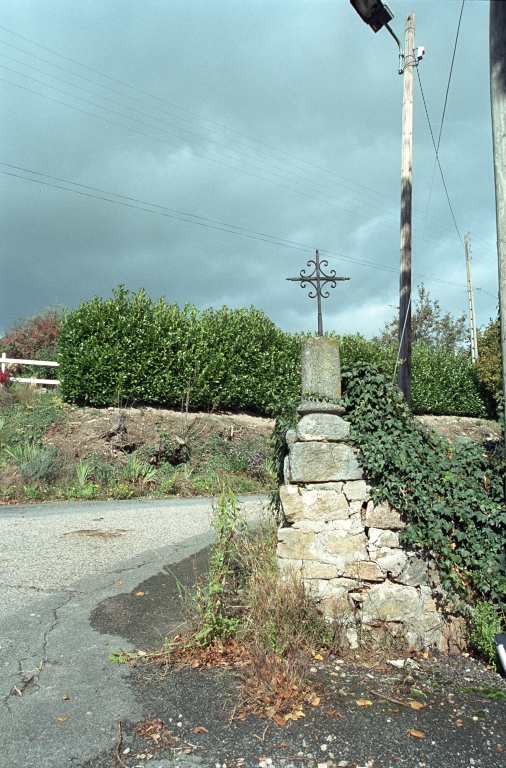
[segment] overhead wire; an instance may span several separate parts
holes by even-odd
[[[264,233],[192,214],[116,193],[93,187],[6,163],[0,161],[0,165],[13,169],[61,182],[59,185],[38,179],[34,179],[11,171],[0,170],[0,173],[64,191],[69,192],[134,209],[210,228],[292,249],[310,253],[315,251],[311,246]],[[397,273],[395,268],[366,260],[352,257],[325,249],[320,249],[321,253],[332,258],[384,271]],[[464,285],[451,281],[426,275],[418,275],[425,279],[462,288]],[[73,189],[60,184],[72,185],[82,189]],[[119,199],[110,199],[112,196]],[[92,192],[102,193],[97,195]],[[150,208],[141,206],[151,206]]]
[[[381,226],[397,231],[397,226],[390,224],[384,217],[370,216],[339,204],[331,199],[323,199],[294,188],[252,172],[229,164],[217,159],[188,148],[194,155],[231,169],[240,171],[245,174],[287,190],[325,204],[347,213],[375,223]],[[13,82],[1,77],[0,81],[7,83],[15,87],[106,122],[125,129],[175,148],[180,149],[179,145],[135,128],[115,121],[68,103]],[[198,143],[183,136],[173,134],[158,127],[129,116],[105,106],[68,92],[27,75],[21,75],[35,82],[65,95],[123,118],[155,130],[175,136],[183,141],[192,141],[201,147],[221,156],[229,158],[225,153]],[[293,184],[299,183],[271,171],[266,171],[275,177]],[[266,170],[253,164],[240,160],[244,164],[262,172]],[[2,65],[0,66],[17,74],[23,74]],[[310,187],[304,187],[318,194],[323,193]]]
[[[0,64],[0,68],[1,67],[9,71],[32,80],[37,83],[48,87],[59,92],[71,97],[71,98],[75,98],[97,107],[104,109],[122,117],[130,120],[134,119],[129,116],[122,113],[119,113],[104,106],[75,95],[61,89],[59,89],[52,85],[37,79],[24,74],[5,66]],[[223,152],[218,151],[213,148],[208,146],[208,144],[204,144],[197,142],[193,139],[189,139],[185,136],[180,136],[179,134],[175,134],[169,131],[162,131],[165,133],[175,136],[183,141],[190,141],[194,143],[198,146],[203,147],[209,151],[214,152],[228,159],[230,156]],[[84,89],[69,82],[60,78],[54,78],[59,81],[71,86],[78,88],[99,98],[105,99],[101,95],[87,89]],[[277,177],[295,184],[301,185],[301,183],[293,179],[287,179],[286,177],[271,171],[266,171]],[[310,183],[311,183],[321,187],[324,189],[331,191],[335,194],[335,190],[333,190],[329,187],[320,184],[309,179]],[[314,192],[318,194],[323,194],[319,189],[315,189],[312,187],[308,187],[306,183],[306,185],[302,185],[304,188]],[[114,100],[106,99],[112,103],[122,107],[126,109],[132,109],[126,105],[125,105],[120,102],[112,101]],[[260,170],[265,173],[265,169],[261,168],[257,165],[250,163],[246,162],[245,164],[257,170]],[[154,126],[144,122],[135,120],[135,121],[147,126],[156,130],[164,130],[159,128],[159,126]],[[242,154],[251,159],[255,159],[255,158],[240,151],[233,149],[234,152],[238,152]],[[358,213],[355,211],[351,210],[348,208],[340,208],[349,213]],[[285,170],[277,166],[270,163],[266,164],[279,170]],[[199,135],[192,132],[188,132],[192,135],[202,139]],[[131,110],[144,116],[144,113],[140,112],[137,110]],[[347,206],[353,204],[345,200],[344,202]],[[304,183],[305,182],[309,181],[303,177],[298,177],[303,179]],[[287,171],[291,174],[297,176],[293,171]],[[371,216],[367,217],[361,214],[362,217],[371,219]],[[376,206],[372,206],[378,210],[383,210]],[[324,200],[323,202],[330,204],[328,200]],[[380,221],[375,213],[376,217],[376,221],[380,222]],[[363,211],[364,206],[362,202],[361,207]],[[386,221],[390,221],[392,219],[383,219]],[[23,62],[18,62],[25,66],[30,66],[21,63]],[[150,118],[152,119],[159,120],[159,118]],[[178,128],[175,126],[171,126],[169,127]],[[37,94],[43,97],[43,94]],[[32,69],[36,69],[37,68],[29,67]],[[269,181],[267,178],[263,180]],[[64,104],[66,102],[59,102]],[[186,131],[188,129],[181,129]],[[391,216],[393,219],[393,212]],[[11,58],[10,56],[5,58]],[[245,162],[240,160],[239,162]],[[296,189],[291,191],[297,191]],[[346,197],[350,197],[347,194]],[[389,227],[393,229],[395,227]],[[213,143],[218,143],[216,142],[210,142]],[[2,56],[5,54],[0,54]],[[385,217],[381,217],[382,219]]]
[[[25,37],[14,32],[4,27],[0,26],[0,30],[1,29],[28,43],[59,57],[74,64],[92,72],[111,81],[133,90],[151,98],[163,103],[167,104],[172,107],[180,110],[199,118],[199,120],[203,120],[233,133],[256,143],[258,143],[271,149],[293,159],[297,159],[298,161],[315,168],[319,170],[322,170],[326,173],[341,179],[345,180],[347,182],[366,189],[374,194],[391,200],[392,198],[377,191],[363,185],[360,185],[356,182],[339,175],[332,172],[327,169],[323,169],[316,165],[312,164],[305,160],[292,155],[291,154],[277,148],[273,147],[265,142],[263,142],[241,133],[222,124],[199,115],[196,113],[181,107],[151,94],[147,94],[134,86],[130,84],[112,77],[102,72],[63,55],[58,52],[34,42]],[[135,98],[127,94],[122,93],[117,90],[96,82],[96,81],[79,74],[71,71],[67,69],[36,55],[5,41],[0,41],[1,42],[10,47],[38,60],[50,65],[51,66],[66,72],[74,76],[92,83],[100,88],[103,88],[118,94],[128,99],[133,100],[149,108],[153,108],[158,110],[164,112],[164,111],[145,102]],[[247,145],[242,142],[238,142],[243,146],[254,151],[259,151],[277,160],[280,160],[274,156],[264,152],[261,150],[256,149]],[[181,120],[187,122],[192,122],[178,116],[170,115],[178,120]],[[80,88],[81,87],[66,81],[62,81],[76,88]],[[44,72],[45,75],[56,79],[60,79],[46,72]],[[303,170],[301,168],[293,163],[288,163],[299,170]],[[24,66],[36,69],[22,62],[18,62]],[[127,105],[120,105],[127,109],[133,109]],[[98,94],[94,94],[99,98],[103,99],[106,98]],[[442,226],[439,224],[432,225],[432,227],[436,226],[439,228]],[[363,209],[363,199],[359,201]],[[318,182],[314,182],[313,180],[308,180],[314,184],[318,184]],[[75,98],[79,98],[67,93],[66,95],[70,95]],[[230,140],[237,142],[235,138]],[[12,58],[6,56],[3,54],[1,54],[7,58]],[[180,130],[186,130],[188,129],[180,128]],[[101,105],[94,105],[100,108]],[[319,176],[319,177],[325,180],[324,177]],[[251,158],[250,154],[246,156]],[[292,170],[288,172],[293,174]],[[300,183],[298,182],[294,182],[290,179],[293,183]],[[286,163],[288,161],[280,161]],[[165,112],[166,115],[170,113]],[[211,129],[204,129],[209,131]],[[237,152],[239,150],[233,149]],[[26,76],[19,73],[22,76]],[[86,88],[81,90],[87,90]],[[210,151],[216,151],[211,149]],[[318,190],[312,190],[319,192]],[[369,202],[368,205],[372,205]],[[280,168],[277,166],[273,166],[275,167]],[[217,132],[212,131],[213,133]],[[308,181],[306,178],[305,181]],[[346,195],[347,197],[350,195]],[[329,189],[328,187],[325,188]]]

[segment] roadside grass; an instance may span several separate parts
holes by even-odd
[[[162,457],[152,457],[143,445],[131,454],[115,452],[108,461],[92,451],[80,459],[71,460],[55,447],[43,444],[44,435],[53,424],[72,420],[71,407],[64,403],[56,391],[49,392],[23,385],[14,385],[8,388],[0,386],[0,503],[17,503],[55,501],[123,499],[144,497],[155,498],[218,496],[228,487],[236,494],[263,493],[270,491],[276,481],[270,463],[266,438],[244,439],[240,436],[231,441],[213,433],[208,441],[197,431],[186,436],[185,449],[180,455],[168,452]]]
[[[271,517],[248,525],[242,517],[237,500],[229,488],[222,495],[214,513],[213,522],[216,538],[211,551],[209,571],[191,591],[180,587],[180,595],[186,617],[186,629],[166,642],[160,650],[143,656],[145,660],[161,665],[182,663],[196,669],[217,665],[233,665],[238,668],[239,685],[237,699],[231,708],[230,717],[241,719],[252,713],[271,718],[280,726],[305,716],[304,710],[309,706],[318,706],[320,702],[320,684],[312,678],[311,666],[322,654],[339,650],[341,635],[339,622],[328,622],[295,572],[284,572],[280,578],[276,563],[277,522]],[[136,654],[123,654],[123,661],[136,660]]]

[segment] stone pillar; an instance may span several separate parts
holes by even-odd
[[[406,526],[398,512],[386,503],[378,504],[371,499],[371,488],[366,485],[357,450],[349,445],[350,424],[341,417],[346,410],[338,404],[326,402],[324,398],[338,399],[341,394],[338,340],[321,337],[304,340],[302,355],[302,392],[316,393],[320,399],[303,401],[298,410],[301,417],[295,430],[289,430],[286,437],[288,452],[285,462],[285,484],[279,489],[284,522],[278,533],[278,565],[281,574],[295,570],[329,617],[336,616],[345,626],[348,643],[356,648],[359,636],[381,642],[386,634],[403,637],[408,646],[422,648],[443,642],[444,621],[435,599],[438,593],[432,589],[438,570],[417,552],[401,545],[398,532]]]

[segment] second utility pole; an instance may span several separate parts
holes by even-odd
[[[398,372],[398,389],[402,392],[407,403],[411,406],[411,266],[412,244],[412,154],[413,132],[413,86],[415,59],[414,51],[415,31],[415,14],[411,12],[407,15],[405,33],[403,99],[402,128],[401,185],[400,251],[400,288],[399,311],[399,348],[398,357],[401,362]]]
[[[464,236],[465,245],[466,265],[469,312],[470,328],[471,352],[472,363],[474,364],[478,358],[478,351],[477,334],[473,292],[472,288],[469,241],[469,234]]]

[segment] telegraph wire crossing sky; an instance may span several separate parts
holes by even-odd
[[[278,2],[136,2],[75,4],[65,0],[48,5],[33,0],[1,1],[0,70],[4,142],[0,157],[2,188],[2,294],[0,328],[58,302],[70,308],[97,295],[107,298],[118,284],[199,308],[255,305],[286,331],[314,330],[314,313],[302,293],[292,291],[284,278],[299,272],[316,251],[352,278],[325,305],[325,330],[375,335],[398,302],[400,163],[402,80],[397,74],[397,46],[384,29],[375,35],[363,24],[347,0]],[[497,309],[497,263],[488,70],[488,3],[428,0],[408,3],[392,0],[393,28],[402,40],[406,13],[416,12],[416,44],[426,47],[415,89],[413,184],[413,295],[422,281],[444,310],[460,315],[467,309],[463,234],[469,232],[478,325],[485,324]],[[444,180],[436,166],[436,149]]]

